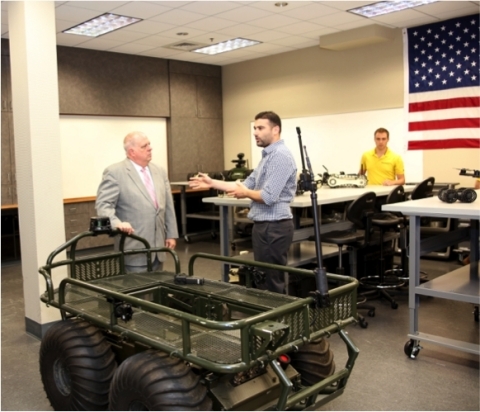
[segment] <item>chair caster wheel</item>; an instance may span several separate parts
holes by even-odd
[[[404,347],[404,352],[409,358],[414,359],[417,357],[419,352],[422,347],[412,339],[408,341],[407,341]]]
[[[363,316],[358,316],[358,320],[360,327],[365,329],[366,328],[368,327],[368,323]]]
[[[371,317],[375,317],[375,309],[370,309],[368,312],[368,316]]]
[[[396,302],[392,302],[391,304],[391,308],[393,309],[397,309],[398,308],[398,304]]]
[[[190,240],[189,236],[185,235],[184,238],[185,243],[188,243],[186,244],[190,243],[191,239]]]

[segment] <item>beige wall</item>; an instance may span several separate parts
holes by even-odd
[[[389,42],[342,51],[332,51],[313,47],[297,51],[270,56],[223,67],[224,151],[225,168],[231,168],[231,159],[235,159],[237,152],[245,152],[246,158],[251,159],[250,146],[250,123],[257,112],[265,110],[273,110],[283,118],[305,117],[403,107],[404,92],[403,43],[401,30],[397,30],[394,39]],[[460,178],[454,167],[463,167],[480,169],[480,150],[449,149],[424,152],[424,177],[435,176],[437,181],[457,181],[466,186],[473,183],[471,178]],[[339,145],[339,157],[345,148]]]

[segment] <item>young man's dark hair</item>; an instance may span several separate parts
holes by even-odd
[[[275,126],[279,126],[279,131],[281,134],[281,120],[279,116],[275,113],[271,111],[265,111],[259,113],[255,116],[255,120],[261,119],[265,119],[269,120],[269,122]]]

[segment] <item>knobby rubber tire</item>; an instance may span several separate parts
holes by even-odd
[[[301,346],[297,352],[289,353],[291,360],[291,365],[300,373],[302,385],[310,386],[319,382],[335,372],[334,354],[330,349],[330,342],[326,339],[322,338],[320,339]]]
[[[115,357],[110,345],[98,328],[88,322],[78,319],[57,322],[49,328],[42,340],[40,350],[40,372],[45,391],[52,406],[55,410],[107,410],[110,384],[116,369]]]
[[[202,384],[198,375],[194,374],[189,366],[181,359],[170,357],[167,353],[154,350],[148,350],[126,359],[119,367],[116,372],[111,385],[109,409],[116,411],[143,410],[158,411],[193,410],[211,410],[212,402],[208,396],[206,387]]]

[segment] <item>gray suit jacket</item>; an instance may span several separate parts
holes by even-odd
[[[178,230],[170,184],[165,169],[150,162],[149,166],[159,206],[157,210],[140,176],[130,160],[126,158],[124,161],[114,164],[106,168],[97,192],[96,209],[98,216],[108,216],[114,229],[120,222],[129,222],[133,228],[135,234],[146,239],[152,247],[164,247],[166,238],[178,238]],[[126,265],[139,266],[147,265],[145,258],[141,254],[137,256],[130,256],[126,258]],[[127,238],[125,244],[126,249],[144,248],[140,242]],[[165,253],[157,253],[159,261],[165,261]],[[115,248],[118,250],[120,236],[116,236],[115,241]]]

